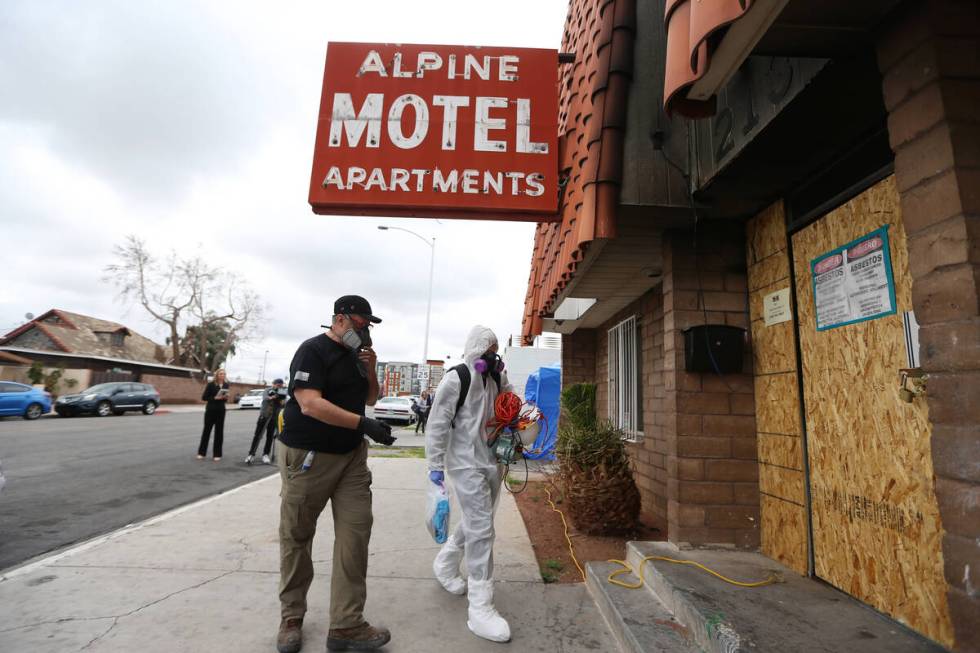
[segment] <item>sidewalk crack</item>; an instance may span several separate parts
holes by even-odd
[[[242,571],[246,562],[246,558],[252,554],[252,549],[250,545],[247,541],[247,536],[243,536],[237,541],[244,548],[243,554],[238,563],[236,571]]]
[[[174,591],[162,597],[140,606],[122,615],[118,615],[114,618],[119,619],[131,616],[147,608],[151,607],[179,594],[199,588],[237,572],[237,570],[232,570],[219,574],[219,575],[191,586]]]
[[[104,637],[117,625],[118,621],[158,604],[182,593],[202,587],[232,574],[237,573],[236,570],[230,570],[187,587],[176,590],[122,614],[87,617],[72,617],[34,622],[0,630],[0,634],[30,628],[54,624],[112,619],[113,623],[106,631],[87,644],[82,650],[92,645],[95,641]]]
[[[103,638],[111,632],[115,628],[118,623],[119,619],[118,617],[113,617],[112,621],[107,629],[102,633],[98,635],[91,640],[86,644],[79,649],[79,651],[83,651],[88,649],[97,642]]]

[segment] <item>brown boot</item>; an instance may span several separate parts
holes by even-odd
[[[302,646],[302,633],[301,631],[303,618],[288,618],[281,621],[277,637],[277,649],[278,653],[298,653]]]
[[[354,650],[372,650],[380,648],[391,640],[390,632],[386,629],[372,627],[367,622],[358,627],[342,629],[329,629],[326,649],[333,651]]]

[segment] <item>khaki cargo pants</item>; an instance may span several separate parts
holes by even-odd
[[[277,459],[282,481],[280,531],[281,572],[280,597],[282,618],[303,618],[307,608],[306,596],[313,579],[312,544],[318,518],[329,500],[331,505],[335,532],[332,561],[330,613],[330,628],[350,628],[364,624],[363,611],[366,599],[366,579],[369,543],[373,520],[372,510],[371,473],[366,465],[368,448],[365,442],[349,454],[332,454],[316,452],[310,470],[302,471],[302,463],[308,451],[289,447],[277,440]]]

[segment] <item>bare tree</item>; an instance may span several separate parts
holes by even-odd
[[[217,345],[211,357],[214,367],[219,367],[234,347],[255,337],[264,318],[264,307],[258,295],[248,287],[237,274],[224,271],[216,271],[213,282],[201,288],[201,292],[197,293],[191,309],[196,325],[196,348],[195,356],[203,370],[207,356],[209,344],[208,334],[219,328],[225,332],[224,340]]]
[[[114,246],[113,253],[116,260],[105,267],[103,280],[115,285],[123,302],[136,301],[153,317],[167,325],[170,332],[169,341],[172,348],[172,362],[180,361],[179,327],[182,316],[193,304],[196,289],[188,285],[175,252],[171,252],[167,259],[161,261],[153,257],[142,240],[131,234],[123,244]]]
[[[192,360],[202,371],[209,372],[209,359],[217,368],[234,346],[256,335],[264,312],[264,307],[257,294],[246,286],[237,275],[210,265],[199,256],[181,258],[172,250],[166,258],[160,259],[152,255],[142,240],[130,234],[123,244],[114,247],[115,262],[105,267],[103,280],[115,285],[122,300],[138,302],[151,316],[167,325],[170,333],[171,364],[186,364]],[[228,335],[212,356],[207,356],[208,343],[206,334],[211,332],[220,324]],[[180,328],[183,324],[187,333],[181,339]],[[195,327],[188,331],[187,326]]]

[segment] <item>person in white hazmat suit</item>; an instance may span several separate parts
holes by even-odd
[[[512,391],[497,353],[498,342],[494,333],[486,327],[476,326],[471,331],[465,344],[464,363],[470,371],[469,389],[464,402],[458,405],[462,383],[458,370],[448,370],[437,389],[427,425],[426,449],[431,481],[441,485],[446,475],[458,499],[462,518],[433,561],[434,576],[448,592],[459,595],[467,592],[469,604],[467,625],[475,635],[492,641],[505,642],[510,640],[510,629],[506,620],[496,611],[493,601],[493,573],[494,513],[501,486],[503,472],[487,442],[487,422],[494,416],[494,403],[499,393]],[[465,554],[468,581],[463,580],[459,568]]]

